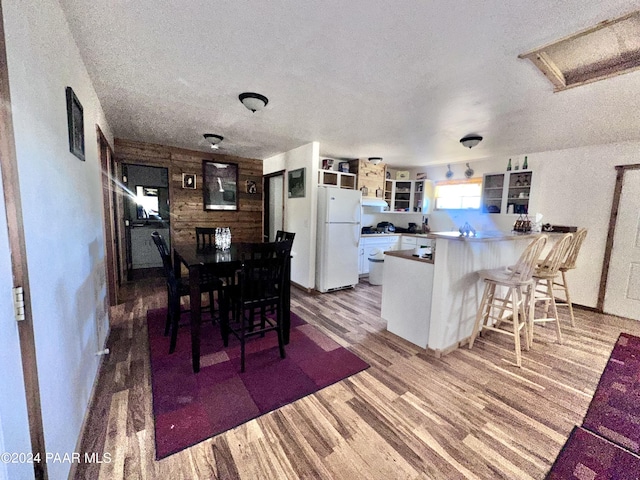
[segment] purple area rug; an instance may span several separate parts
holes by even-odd
[[[640,457],[597,435],[581,427],[575,427],[546,478],[550,480],[570,479],[583,480],[603,480],[607,479],[626,480],[638,479],[638,472],[640,472]]]
[[[231,334],[228,347],[224,348],[218,326],[212,326],[207,313],[203,315],[201,351],[201,371],[195,375],[192,370],[189,327],[182,327],[179,332],[176,352],[169,354],[169,338],[163,335],[166,309],[148,310],[147,317],[151,363],[153,406],[155,425],[156,458],[160,459],[179,451],[317,391],[369,367],[367,363],[291,312],[290,344],[285,347],[286,359],[280,359],[276,332],[268,332],[264,338],[256,337],[248,340],[246,348],[246,372],[240,374],[240,344]],[[188,314],[183,314],[182,322],[188,323]]]
[[[584,420],[582,426],[636,454],[640,454],[640,338],[623,332],[618,339],[602,375],[595,393]]]

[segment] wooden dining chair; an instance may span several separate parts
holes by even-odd
[[[553,283],[553,289],[562,292],[564,300],[556,298],[556,306],[568,306],[572,328],[575,327],[575,321],[566,273],[570,270],[575,269],[578,256],[582,245],[587,234],[587,228],[580,228],[574,235],[565,260],[560,267],[560,275],[556,277]]]
[[[285,241],[289,241],[293,243],[295,237],[295,233],[293,232],[288,232],[280,230],[279,229],[276,233],[275,240],[277,242]]]
[[[222,334],[224,345],[228,346],[230,332],[241,342],[241,372],[245,372],[245,353],[247,339],[257,335],[264,336],[266,332],[273,331],[277,332],[278,343],[281,359],[286,357],[283,334],[284,294],[284,287],[286,279],[286,263],[290,255],[291,246],[290,242],[281,242],[240,244],[238,248],[241,261],[241,267],[239,272],[237,294],[231,301],[235,302],[235,310],[232,324],[225,318],[221,324]]]
[[[155,230],[151,236],[161,256],[166,280],[167,290],[167,315],[164,334],[165,336],[171,333],[170,346],[169,352],[173,353],[175,350],[180,317],[183,312],[181,309],[181,298],[190,295],[190,287],[187,279],[177,278],[175,274],[170,252],[166,242],[162,236]],[[200,284],[200,288],[201,292],[208,292],[209,296],[209,305],[203,308],[203,310],[210,310],[213,322],[215,309],[214,296],[214,292],[217,292],[219,299],[221,294],[223,286],[221,281],[216,277],[205,275]],[[190,310],[184,310],[185,313]]]
[[[485,282],[484,293],[478,310],[472,334],[469,341],[469,349],[473,347],[474,341],[481,331],[489,330],[513,337],[517,366],[521,368],[521,330],[525,332],[525,349],[530,350],[530,336],[527,328],[531,324],[534,284],[533,275],[536,263],[547,241],[547,235],[541,235],[529,244],[515,265],[494,269],[482,270],[477,273]],[[510,331],[499,326],[504,322],[513,324]],[[497,287],[502,287],[506,295],[501,295]]]
[[[215,235],[216,227],[195,227],[197,249],[210,249],[215,248]]]
[[[561,267],[566,257],[572,242],[573,237],[573,233],[566,233],[556,242],[543,259],[538,261],[533,277],[535,283],[534,292],[534,304],[531,309],[535,310],[535,302],[541,301],[545,301],[544,313],[543,317],[535,318],[535,315],[530,315],[530,320],[531,324],[529,329],[530,343],[533,343],[534,324],[539,323],[554,323],[556,331],[557,340],[559,344],[563,343],[562,335],[553,286],[554,282],[558,276]],[[551,307],[551,317],[549,313],[549,307]]]

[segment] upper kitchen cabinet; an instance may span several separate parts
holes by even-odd
[[[349,172],[356,174],[356,188],[361,190],[363,198],[378,198],[382,199],[382,194],[384,189],[386,166],[383,164],[374,165],[366,159],[354,159],[349,162]]]
[[[337,187],[347,189],[355,189],[356,181],[356,175],[352,173],[341,172],[332,170],[319,170],[319,185]]]
[[[524,171],[513,171],[502,173],[485,174],[483,178],[482,209],[483,213],[523,214],[527,214],[529,210],[529,205],[533,174],[529,169]]]
[[[384,196],[385,200],[389,205],[389,212],[400,213],[421,213],[426,214],[431,212],[432,198],[432,184],[430,180],[386,180]]]

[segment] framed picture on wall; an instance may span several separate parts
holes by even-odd
[[[68,122],[68,135],[70,152],[83,161],[85,161],[84,123],[83,118],[83,108],[79,100],[71,87],[66,87],[67,118]]]
[[[246,193],[251,194],[257,194],[257,185],[256,181],[252,180],[247,180],[246,183]]]
[[[234,211],[238,210],[238,165],[231,163],[221,163],[207,160],[203,160],[203,196],[204,210],[219,210]]]
[[[294,170],[288,172],[288,198],[301,198],[305,197],[305,168],[302,168]]]
[[[182,188],[185,189],[196,189],[196,174],[192,174],[184,173],[182,175]]]

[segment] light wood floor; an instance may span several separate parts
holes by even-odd
[[[160,461],[155,459],[145,310],[165,305],[163,280],[140,280],[126,287],[127,301],[114,309],[109,346],[111,352],[103,364],[83,436],[81,452],[110,452],[112,463],[79,465],[72,479],[296,479],[300,478],[349,479],[540,479],[544,477],[574,425],[581,423],[615,340],[621,331],[640,334],[640,323],[577,309],[577,328],[571,328],[565,316],[563,321],[564,345],[555,344],[554,328],[537,326],[534,349],[523,353],[523,369],[515,368],[512,343],[503,335],[492,333],[478,339],[473,349],[461,348],[439,359],[386,331],[380,315],[381,288],[362,283],[352,290],[315,295],[292,289],[292,310],[368,362],[371,368],[323,390]]]

